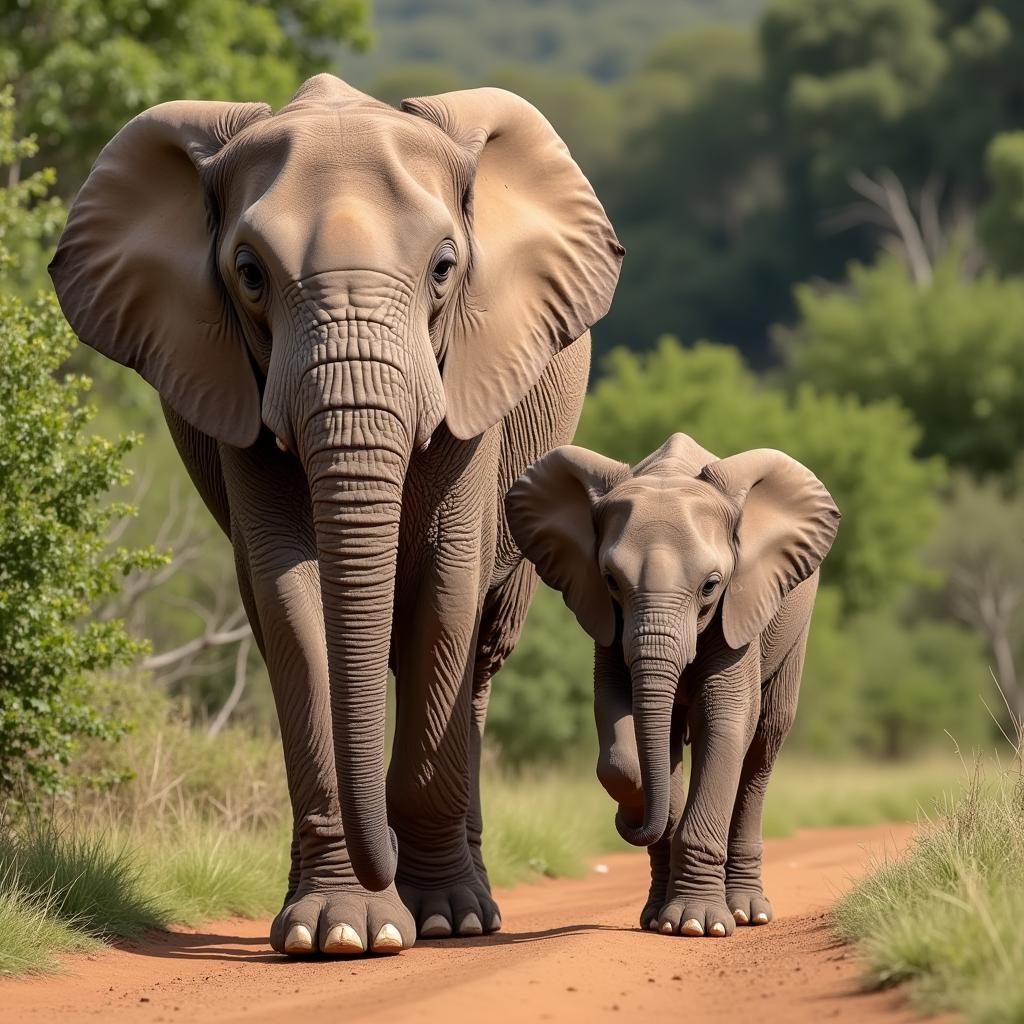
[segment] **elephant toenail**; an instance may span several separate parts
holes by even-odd
[[[478,916],[475,912],[470,912],[461,922],[459,928],[459,934],[462,936],[477,936],[482,934],[483,930],[482,925]]]
[[[710,935],[717,937],[724,937],[726,934],[726,929],[725,925],[719,922],[715,922],[710,929]]]
[[[364,953],[364,946],[357,932],[347,924],[342,924],[332,928],[328,933],[323,945],[323,953],[339,955],[354,955]]]
[[[284,944],[285,952],[289,954],[305,954],[313,951],[313,941],[310,929],[303,924],[295,924],[289,931]]]
[[[672,934],[674,929],[670,921],[664,921],[660,926],[660,932],[663,934]],[[655,923],[655,928],[658,925]]]
[[[497,932],[501,930],[502,926],[502,919],[499,912],[495,912],[491,917],[489,929],[492,932]]]
[[[382,953],[397,953],[404,947],[401,936],[394,924],[388,923],[382,926],[373,942],[372,948],[373,952]]]
[[[424,921],[419,930],[419,935],[424,938],[447,938],[451,936],[452,932],[451,926],[447,919],[441,914],[433,914]]]
[[[683,923],[682,932],[685,935],[695,937],[703,936],[704,933],[702,925],[695,919],[688,919]]]
[[[747,924],[749,919],[746,913],[740,909],[734,909],[733,914],[736,923],[742,925]]]
[[[767,924],[769,919],[767,913],[763,912],[759,912],[754,916],[753,920],[755,924]]]
[[[656,932],[660,929],[656,918],[650,921],[648,925],[648,929]]]

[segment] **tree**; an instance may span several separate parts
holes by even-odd
[[[1003,280],[989,272],[972,281],[960,276],[955,252],[935,266],[932,281],[924,286],[912,284],[899,262],[887,257],[870,266],[851,265],[848,284],[841,288],[804,285],[797,288],[798,326],[777,333],[791,380],[809,382],[820,390],[857,395],[865,403],[896,397],[922,428],[919,450],[924,455],[941,454],[951,462],[977,473],[1006,471],[1024,446],[1024,419],[1019,412],[1024,390],[1024,291],[1020,280]]]
[[[59,789],[77,738],[116,735],[120,724],[102,717],[90,703],[90,673],[130,662],[145,646],[129,637],[120,621],[92,622],[85,617],[94,602],[116,591],[120,576],[137,568],[154,567],[162,559],[152,550],[111,549],[104,534],[109,526],[132,510],[107,498],[108,490],[126,480],[121,460],[139,439],[130,435],[112,443],[87,432],[94,411],[81,400],[89,381],[81,377],[55,375],[77,342],[51,295],[26,302],[9,293],[6,272],[0,274],[0,509],[0,792],[9,795],[18,782],[50,791]],[[0,192],[0,267],[10,266],[22,241],[43,236],[57,208],[43,199],[53,172],[40,172]],[[13,141],[10,90],[0,93],[0,166],[34,155],[33,141]]]
[[[993,690],[978,636],[955,623],[918,615],[898,604],[872,608],[851,616],[843,614],[841,596],[830,586],[819,589],[809,639],[796,724],[787,744],[818,756],[839,757],[855,754],[892,759],[905,758],[932,749],[947,733],[964,747],[987,742],[993,727],[985,705]]]
[[[155,103],[179,98],[285,102],[307,74],[330,68],[332,47],[341,42],[362,48],[368,41],[366,0],[178,0],[170,4],[153,0],[27,0],[5,5],[0,17],[0,79],[13,83],[23,131],[36,133],[44,160],[56,167],[63,188],[72,191],[78,186],[101,148],[130,117]]]
[[[672,338],[663,338],[654,352],[641,356],[620,348],[612,352],[585,408],[575,442],[633,464],[658,447],[673,431],[684,431],[721,457],[755,447],[774,447],[786,451],[812,469],[828,486],[844,516],[835,546],[823,565],[823,579],[838,587],[848,610],[865,608],[899,595],[908,585],[928,579],[918,556],[939,514],[935,493],[944,476],[939,462],[913,458],[920,435],[907,413],[892,400],[864,404],[855,398],[821,394],[804,385],[791,394],[758,380],[733,349],[704,343],[687,350]]]
[[[1024,722],[1024,681],[1018,668],[1024,651],[1024,494],[1008,493],[999,481],[980,482],[963,472],[954,478],[943,519],[932,547],[932,557],[947,579],[942,596],[946,610],[982,636],[992,660],[992,670],[1015,718]]]
[[[982,239],[994,263],[1006,273],[1024,274],[1024,131],[1002,133],[992,139],[986,152],[985,164],[988,175],[992,183],[993,193],[981,213],[979,224]]]
[[[584,751],[596,748],[593,709],[593,642],[582,630],[558,593],[540,584],[517,647],[495,681],[488,710],[487,741],[498,746],[503,760],[516,767],[538,762],[559,763],[579,758]]]

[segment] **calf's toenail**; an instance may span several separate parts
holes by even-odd
[[[695,919],[689,919],[683,923],[682,930],[683,934],[689,936],[701,936],[704,934],[702,925]]]
[[[362,941],[356,931],[350,925],[342,924],[331,929],[324,942],[323,952],[331,954],[358,954],[364,951]]]
[[[372,948],[374,952],[385,953],[391,953],[400,951],[403,945],[401,936],[397,929],[393,924],[387,923],[381,927],[374,940]]]
[[[735,909],[733,913],[734,918],[737,923],[742,925],[747,923],[749,919],[746,913],[740,909]]]
[[[754,924],[764,924],[768,923],[768,915],[764,912],[760,912],[754,916]]]
[[[470,912],[463,919],[459,927],[459,933],[463,936],[474,936],[481,935],[483,930],[479,917],[475,912]]]
[[[420,936],[426,938],[446,938],[451,936],[452,932],[451,926],[447,919],[441,914],[431,914],[422,924],[419,931]]]
[[[299,954],[312,952],[313,948],[312,936],[310,930],[305,925],[297,924],[290,929],[285,941],[285,952],[291,954]]]
[[[673,930],[671,922],[667,921],[662,923],[660,927],[660,932],[663,934],[672,934]]]
[[[726,929],[723,923],[717,922],[710,927],[710,935],[717,937],[724,937],[726,933]]]

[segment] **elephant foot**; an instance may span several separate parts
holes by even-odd
[[[403,900],[415,919],[417,935],[425,939],[441,939],[478,936],[500,930],[502,923],[499,908],[490,893],[489,887],[475,874],[468,878],[447,882],[410,884],[399,880],[398,886]]]
[[[771,905],[769,901],[760,890],[754,890],[734,889],[728,886],[726,901],[738,925],[763,925],[769,923],[773,917]]]
[[[701,937],[723,938],[732,935],[736,926],[736,920],[725,899],[717,896],[677,896],[664,904],[659,910],[651,928],[662,934]]]
[[[326,887],[303,891],[301,887],[296,894],[288,898],[272,924],[270,940],[273,950],[290,956],[307,956],[321,954],[336,956],[354,956],[366,953],[395,954],[414,945],[416,935],[416,923],[393,885],[382,892],[370,892],[357,886]]]

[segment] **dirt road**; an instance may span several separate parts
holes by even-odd
[[[607,857],[607,872],[594,871],[583,881],[546,881],[499,894],[506,929],[499,935],[469,940],[424,942],[397,957],[341,961],[290,962],[273,954],[264,940],[270,923],[230,920],[196,932],[161,935],[93,956],[67,958],[67,976],[0,983],[0,1018],[7,1022],[87,1021],[180,1022],[376,1021],[565,1021],[681,1019],[722,1022],[757,1020],[761,1024],[831,1021],[865,1024],[915,1020],[897,994],[859,995],[856,960],[828,933],[827,908],[866,867],[870,854],[890,853],[909,839],[909,825],[863,829],[818,830],[767,843],[766,886],[778,918],[768,927],[738,929],[731,940],[692,939],[641,933],[635,924],[646,886],[646,857],[630,853]]]

